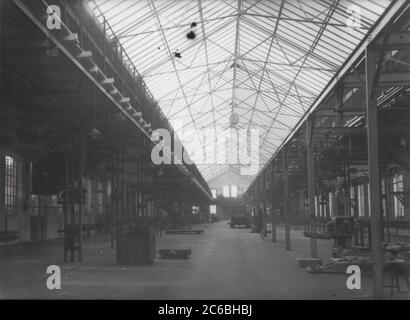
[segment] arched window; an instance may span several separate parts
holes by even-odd
[[[230,190],[228,189],[230,189],[228,185],[224,185],[226,186],[223,186],[223,197],[229,197],[230,195]]]
[[[6,168],[5,169],[5,204],[6,214],[11,215],[15,213],[16,208],[17,186],[17,167],[16,160],[10,156],[6,156],[5,159]]]
[[[211,190],[212,196],[215,200],[217,196],[217,194],[216,189],[213,189]]]
[[[237,197],[238,195],[238,189],[237,185],[232,185],[231,188],[231,197]]]

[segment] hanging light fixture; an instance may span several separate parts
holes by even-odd
[[[232,112],[229,118],[230,126],[230,127],[234,127],[238,125],[239,121],[239,115],[237,113],[233,112]]]

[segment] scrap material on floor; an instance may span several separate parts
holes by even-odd
[[[165,233],[168,234],[201,234],[205,231],[201,229],[168,229],[170,230],[165,230]]]
[[[158,252],[161,258],[164,259],[188,259],[190,254],[191,254],[191,249],[159,249]]]

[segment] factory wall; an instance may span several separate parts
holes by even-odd
[[[11,242],[19,242],[36,241],[57,238],[60,236],[58,230],[63,229],[64,225],[63,208],[58,195],[37,195],[31,194],[31,160],[10,149],[2,148],[0,152],[0,197],[0,230],[18,231],[18,239]],[[101,177],[95,175],[84,178],[83,186],[86,188],[83,216],[83,224],[91,224],[104,221],[107,210],[106,205],[107,198],[105,185],[103,183]]]

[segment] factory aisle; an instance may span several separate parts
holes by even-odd
[[[109,248],[108,238],[104,236],[91,237],[86,240],[83,263],[62,263],[62,240],[53,240],[40,244],[29,244],[25,246],[19,246],[19,250],[4,247],[0,249],[0,298],[36,298],[91,299],[98,298],[121,299],[298,299],[306,298],[321,299],[366,298],[371,296],[371,281],[367,278],[363,279],[362,290],[350,291],[346,289],[346,275],[310,274],[297,266],[296,257],[305,257],[309,249],[309,242],[300,232],[292,231],[292,251],[284,251],[283,230],[279,228],[278,235],[278,242],[274,243],[268,238],[264,240],[257,234],[251,233],[249,229],[231,229],[225,220],[218,223],[194,226],[205,230],[203,235],[167,235],[157,238],[157,248],[192,248],[192,254],[188,260],[168,260],[158,259],[151,265],[118,265],[115,260],[115,250]],[[51,264],[58,264],[62,271],[62,289],[50,291],[46,287],[46,267]],[[329,256],[330,246],[329,241],[323,241],[318,244],[321,259]]]

